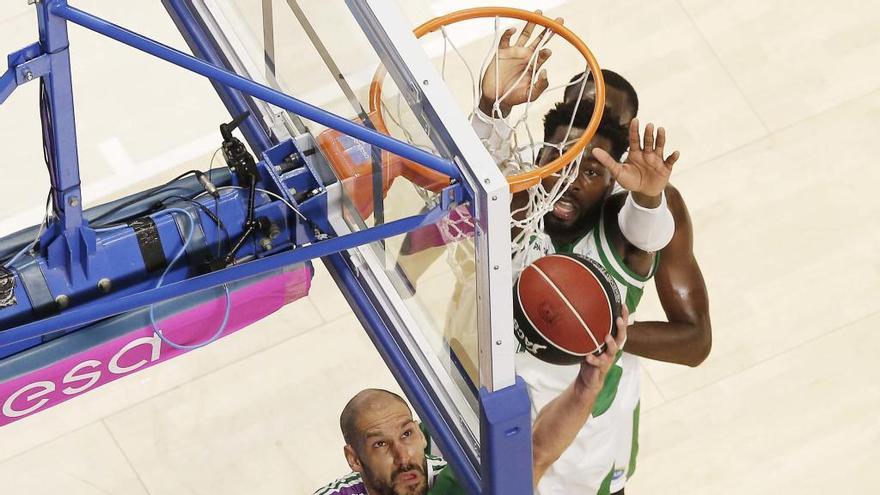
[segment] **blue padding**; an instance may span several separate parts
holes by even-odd
[[[107,203],[90,208],[84,212],[84,216],[90,223],[96,218],[100,218],[100,223],[105,224],[118,223],[126,219],[143,214],[149,211],[156,202],[161,201],[173,195],[192,197],[204,191],[202,186],[195,177],[189,176],[178,180],[160,191],[153,192],[154,188],[136,193]],[[0,260],[8,258],[34,240],[40,225],[36,225],[0,238]],[[217,186],[227,185],[231,183],[231,173],[227,167],[213,169],[210,174],[211,180]]]
[[[515,384],[489,394],[484,387],[480,392],[481,412],[481,424],[480,429],[481,445],[482,495],[521,495],[532,494],[532,452],[531,429],[531,404],[525,383],[518,375]]]

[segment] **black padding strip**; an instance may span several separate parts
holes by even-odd
[[[32,261],[23,266],[18,267],[19,277],[26,291],[32,307],[32,312],[37,318],[41,318],[56,314],[58,313],[59,308],[49,289],[39,263]]]
[[[149,217],[144,216],[136,219],[128,223],[134,229],[145,267],[148,272],[153,272],[162,269],[166,266],[167,262],[161,243],[158,230],[154,221]]]

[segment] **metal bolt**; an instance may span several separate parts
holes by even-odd
[[[491,179],[488,178],[484,179],[484,183],[487,184],[491,183],[490,182],[490,180]]]
[[[268,251],[272,249],[272,245],[270,239],[266,238],[262,238],[260,241],[260,245],[263,249],[264,251]]]
[[[494,265],[493,268],[495,270],[499,270],[500,268],[500,266],[498,265]]]
[[[493,200],[493,201],[498,199],[497,195],[493,195],[491,199]]]
[[[501,345],[502,344],[502,340],[496,340],[495,344],[497,345]]]
[[[68,201],[68,204],[72,207],[77,207],[79,204],[79,198],[76,196],[71,196]]]
[[[110,292],[112,288],[112,284],[110,279],[108,278],[103,278],[98,281],[97,288],[103,293],[108,293]]]
[[[55,299],[56,304],[58,305],[59,309],[65,309],[69,304],[69,298],[68,296],[64,294],[59,294]]]
[[[26,81],[31,81],[34,79],[34,75],[33,74],[30,70],[26,69],[24,72],[24,77]]]
[[[425,79],[424,81],[423,79],[423,85],[427,85],[425,86],[429,85],[429,80]]]

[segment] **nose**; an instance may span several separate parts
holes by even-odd
[[[411,449],[408,445],[403,442],[398,442],[394,444],[393,451],[395,462],[400,465],[408,463],[409,459],[410,459],[412,454]]]

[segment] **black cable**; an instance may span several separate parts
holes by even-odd
[[[192,175],[198,178],[205,175],[201,171],[193,169],[179,175],[165,183],[142,192],[139,196],[117,206],[112,210],[106,212],[90,220],[94,228],[104,228],[111,225],[101,225],[97,222],[107,217],[132,205],[145,200],[148,196],[159,192],[177,189],[186,189],[182,186],[172,188],[174,183],[187,176]],[[127,217],[116,223],[124,223],[124,221],[137,216],[141,216],[143,214],[137,214]]]
[[[167,191],[171,191],[176,189],[189,190],[184,186],[172,187],[174,180],[167,183],[160,185],[142,192],[136,197],[119,205],[112,209],[90,220],[93,228],[102,228],[111,227],[111,224],[99,224],[101,220],[117,212],[143,201],[147,200],[150,195],[160,192]],[[125,223],[129,219],[143,215],[145,213],[136,213],[118,220],[113,225]],[[155,207],[155,202],[152,209],[146,211],[152,212]]]

